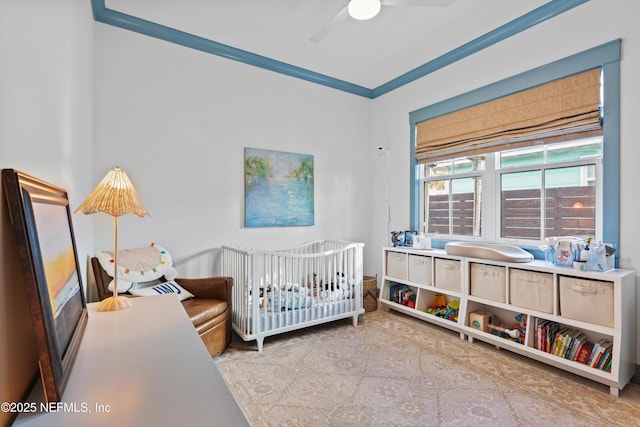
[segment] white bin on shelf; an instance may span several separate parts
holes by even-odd
[[[461,264],[459,260],[436,258],[435,261],[435,287],[441,288],[458,292],[461,292],[461,274],[460,272]]]
[[[553,274],[515,269],[510,269],[509,277],[510,303],[517,306],[534,310],[546,313],[553,313]]]
[[[614,327],[614,286],[613,282],[602,281],[560,276],[559,279],[560,301],[560,313],[562,317],[588,322],[610,327]]]
[[[506,302],[506,278],[505,267],[474,263],[470,263],[470,279],[471,287],[470,294],[482,298],[503,303]]]
[[[386,252],[386,275],[392,277],[402,280],[407,280],[407,253],[402,253],[394,252],[388,251],[390,252]]]
[[[409,281],[419,283],[425,285],[431,285],[431,258],[426,256],[414,255],[409,255],[408,261],[409,263],[408,270],[409,268],[408,275]]]

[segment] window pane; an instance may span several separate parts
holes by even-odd
[[[427,164],[425,166],[425,176],[429,177],[442,176],[451,174],[452,170],[452,163],[451,159],[446,161],[438,162]]]
[[[546,197],[545,222],[545,237],[578,235],[595,236],[596,189],[595,184],[595,165],[587,165],[573,167],[550,169],[545,172],[545,193]]]
[[[536,147],[532,147],[514,150],[504,151],[500,153],[500,167],[502,168],[526,166],[527,165],[536,165],[544,163],[544,146],[538,146]]]
[[[471,178],[461,178],[452,180],[452,231],[453,235],[477,236],[481,236],[481,178],[475,177]]]
[[[540,240],[541,236],[541,170],[501,174],[501,219],[500,236],[504,238],[516,238]]]
[[[440,181],[425,182],[424,187],[424,208],[425,216],[424,221],[427,226],[426,233],[450,234],[449,213],[449,180],[442,180]]]
[[[561,162],[566,161],[575,160],[593,157],[600,157],[602,154],[602,137],[594,137],[570,142],[553,144],[549,145],[547,151],[547,163]]]
[[[476,157],[472,157],[459,159],[454,160],[454,164],[453,173],[458,174],[477,171],[481,171],[485,169],[485,160],[484,156],[480,156]]]
[[[478,171],[485,171],[485,156],[475,156],[473,157],[469,157],[452,160],[446,160],[422,165],[422,177],[441,177],[454,174],[459,174]]]

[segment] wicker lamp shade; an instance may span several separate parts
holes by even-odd
[[[115,217],[128,213],[143,217],[149,214],[142,204],[136,191],[126,173],[118,167],[116,168],[110,171],[106,175],[94,190],[81,205],[77,208],[75,212],[81,212],[85,214],[92,214],[98,212],[103,212]]]
[[[136,191],[126,173],[118,167],[106,173],[107,174],[82,204],[76,209],[75,213],[80,212],[87,214],[103,212],[113,216],[114,220],[114,264],[113,296],[105,299],[96,306],[96,311],[111,311],[123,309],[133,305],[133,301],[125,296],[119,295],[117,291],[118,277],[118,216],[128,213],[143,217],[149,214],[142,204]]]

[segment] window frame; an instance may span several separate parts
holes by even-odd
[[[423,187],[429,182],[445,180],[451,181],[457,179],[474,178],[479,177],[483,183],[483,191],[486,191],[487,168],[486,164],[488,155],[482,155],[485,159],[485,166],[484,170],[479,170],[460,173],[455,173],[441,176],[425,177],[420,176],[419,171],[420,165],[417,166],[418,172],[419,190],[419,218],[416,230],[422,232],[422,224],[424,216],[425,203],[424,198],[424,191]],[[438,234],[437,238],[449,240],[455,239],[472,241],[477,240],[482,240],[484,234],[481,230],[481,235],[477,236],[446,234]],[[487,207],[484,192],[481,192],[481,218],[485,218]],[[450,205],[449,214],[449,227],[451,231],[453,225],[452,220],[452,211]],[[486,222],[481,220],[481,224],[482,230],[486,231]],[[450,188],[449,195],[451,195],[451,183]]]
[[[502,188],[501,189],[502,176],[506,174],[515,173],[526,171],[540,171],[541,175],[541,190],[544,192],[547,188],[545,184],[545,173],[549,170],[571,167],[577,167],[594,165],[595,169],[596,189],[595,234],[594,238],[598,241],[603,241],[602,189],[602,162],[600,157],[592,157],[581,159],[561,162],[543,163],[518,167],[507,167],[509,168],[496,167],[494,176],[496,180],[494,187],[496,194],[501,194]],[[513,244],[526,247],[534,247],[545,243],[543,240],[536,241],[523,238],[505,238],[500,235],[501,225],[501,202],[502,196],[497,196],[494,202],[494,213],[495,241],[506,244]],[[545,227],[544,217],[545,207],[544,202],[541,207],[541,218],[543,221],[542,227]],[[543,201],[547,198],[543,196]]]
[[[410,135],[410,223],[413,230],[418,228],[420,220],[419,191],[420,179],[418,169],[419,165],[415,155],[416,133],[416,123],[477,104],[596,67],[602,67],[604,95],[603,100],[603,109],[605,116],[603,128],[602,183],[602,239],[608,243],[619,244],[620,182],[620,76],[621,40],[618,39],[497,82],[409,113]],[[532,252],[536,258],[542,258],[544,254],[536,248],[524,247]],[[444,247],[445,241],[432,241],[435,247]]]
[[[482,170],[471,171],[462,173],[454,173],[438,176],[427,176],[420,172],[421,165],[417,166],[418,170],[419,192],[419,212],[417,228],[418,232],[423,232],[425,213],[425,186],[434,181],[450,181],[462,178],[481,178],[483,190],[480,195],[481,201],[481,236],[450,234],[436,234],[425,232],[435,238],[442,240],[480,241],[487,240],[504,244],[512,244],[528,247],[536,247],[545,243],[542,239],[536,240],[501,236],[502,206],[502,175],[530,171],[540,171],[542,191],[546,191],[544,176],[546,171],[570,167],[595,166],[596,211],[595,215],[596,229],[595,240],[603,241],[602,232],[603,221],[602,208],[602,160],[600,156],[589,157],[559,162],[548,162],[546,150],[543,162],[517,166],[502,167],[498,159],[501,151],[483,155],[485,166]],[[450,232],[452,227],[452,212],[450,204],[449,209],[449,226]],[[545,206],[542,204],[540,215],[543,228]]]

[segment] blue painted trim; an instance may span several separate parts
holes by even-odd
[[[302,68],[213,41],[152,22],[113,10],[105,8],[103,0],[92,0],[95,21],[100,22],[118,27],[208,53],[293,77],[370,99],[373,97],[371,89],[331,77]]]
[[[439,57],[412,70],[372,90],[374,98],[378,97],[427,75],[497,43],[556,16],[584,3],[590,0],[554,0],[510,22],[487,33]]]
[[[412,124],[410,131],[409,164],[409,179],[412,184],[410,187],[410,217],[409,222],[411,230],[421,230],[420,224],[418,204],[419,204],[419,177],[417,176],[418,170],[416,156],[416,135],[415,128]]]
[[[445,54],[374,89],[371,89],[309,70],[239,49],[113,10],[105,7],[105,0],[91,0],[95,22],[100,22],[205,52],[325,86],[367,98],[372,99],[390,92],[490,46],[582,4],[590,0],[553,0],[538,8]]]
[[[104,1],[106,0],[91,0],[93,17],[95,21],[99,21],[99,17],[102,12],[103,14],[103,12],[105,8]]]
[[[415,127],[418,122],[485,102],[550,81],[597,67],[603,67],[604,100],[603,155],[603,241],[619,245],[620,229],[619,225],[620,213],[620,127],[620,73],[621,45],[622,41],[618,39],[563,59],[437,103],[409,113],[411,141],[412,146],[411,155],[415,157]],[[414,229],[419,230],[417,224],[419,213],[418,203],[412,193],[410,205],[412,224]],[[410,191],[416,190],[415,166],[410,185]],[[528,248],[522,248],[533,253],[536,258],[543,257],[542,253]]]
[[[603,178],[603,242],[612,243],[619,245],[620,227],[620,104],[620,62],[609,63],[603,66],[604,106],[603,137],[603,156],[602,160]],[[619,251],[615,252],[615,267],[619,267]]]

